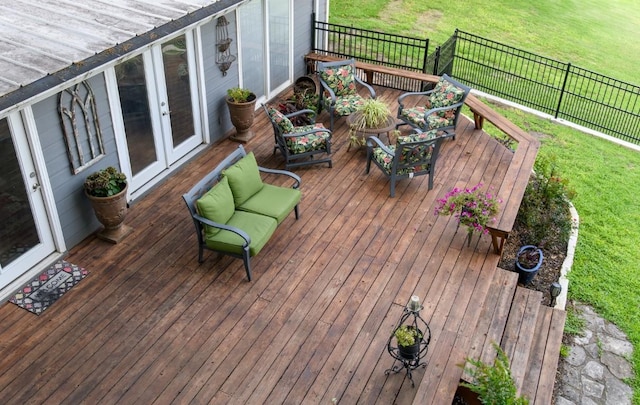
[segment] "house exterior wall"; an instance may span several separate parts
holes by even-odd
[[[40,94],[33,97],[33,101],[14,105],[13,109],[31,108],[33,114],[36,141],[34,146],[43,152],[48,178],[42,180],[50,186],[53,203],[49,212],[57,216],[54,222],[59,225],[60,232],[56,231],[57,239],[64,241],[63,249],[70,249],[99,229],[101,225],[95,217],[89,201],[83,193],[83,183],[87,175],[111,165],[119,169],[125,152],[118,150],[118,145],[122,145],[123,134],[119,134],[110,110],[107,74],[114,66],[115,60],[107,60],[103,66],[99,65],[89,73],[85,71],[74,77],[68,77],[69,83],[76,82],[81,75],[86,75],[95,97],[96,107],[106,156],[74,175],[69,159],[59,112],[59,93],[51,94],[53,88],[45,86]],[[200,86],[204,126],[203,130],[209,136],[200,148],[213,147],[233,130],[225,100],[227,89],[238,86],[240,82],[240,61],[235,61],[225,76],[216,65],[216,19],[208,15],[199,26],[201,51],[199,60]],[[311,18],[316,0],[295,0],[293,14],[292,62],[293,72],[292,83],[296,78],[307,74],[303,56],[310,50],[312,29]],[[229,22],[228,35],[233,39],[231,53],[239,58],[236,13],[234,9],[223,12]],[[327,0],[320,0],[319,9],[324,8]],[[136,47],[130,51],[138,54],[142,48]],[[171,172],[167,171],[158,177],[160,179]],[[245,3],[232,2],[237,7]],[[185,29],[195,29],[193,25]],[[181,160],[179,165],[187,161]],[[0,294],[6,293],[0,289]]]
[[[238,86],[239,78],[238,65],[237,61],[232,64],[226,75],[224,76],[216,64],[217,49],[215,45],[216,41],[216,24],[217,20],[212,20],[201,27],[202,43],[203,66],[205,83],[204,84],[204,89],[206,96],[207,104],[206,108],[209,127],[210,139],[212,143],[221,140],[233,127],[230,119],[225,100],[227,89]],[[236,24],[236,13],[232,12],[225,15],[229,22],[228,31],[229,36],[232,40],[231,45],[233,55],[238,55],[237,49]]]
[[[313,2],[296,2],[295,4],[293,21],[294,25],[294,79],[306,74],[306,67],[303,56],[309,52],[311,45],[312,32],[313,28],[312,22]]]
[[[55,199],[57,211],[63,231],[65,242],[68,247],[74,246],[93,232],[98,229],[100,225],[93,213],[90,203],[83,193],[83,183],[86,176],[90,173],[108,166],[118,167],[118,159],[105,82],[103,74],[98,74],[88,80],[95,96],[97,112],[104,143],[105,155],[102,159],[76,175],[73,174],[67,154],[63,131],[60,124],[60,115],[58,111],[58,94],[36,103],[32,107],[41,146],[45,157],[45,161]]]

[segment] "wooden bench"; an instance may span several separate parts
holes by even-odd
[[[199,251],[198,262],[203,263],[203,250],[207,249],[235,257],[243,259],[248,281],[252,279],[250,258],[257,255],[271,237],[280,223],[293,211],[297,220],[299,216],[298,204],[301,198],[300,186],[301,180],[299,176],[288,171],[265,168],[258,166],[253,153],[246,153],[241,144],[237,149],[223,160],[220,164],[183,195],[196,229]],[[288,176],[294,181],[291,188],[263,183],[260,173],[268,173]]]
[[[539,141],[499,114],[472,94],[469,94],[464,101],[474,115],[474,122],[476,130],[482,130],[485,120],[490,122],[518,144],[513,156],[508,172],[498,190],[498,195],[503,199],[503,204],[494,224],[488,228],[492,238],[492,243],[496,254],[501,254],[506,240],[513,227],[535,160],[539,146]],[[395,76],[427,82],[434,83],[440,80],[438,76],[365,62],[356,61],[356,67],[364,71],[367,83],[372,84],[375,73]],[[316,63],[320,61],[336,61],[342,58],[314,53],[310,53],[305,56],[308,74],[315,73]]]

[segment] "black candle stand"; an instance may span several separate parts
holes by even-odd
[[[421,361],[426,356],[431,337],[430,329],[426,321],[420,316],[419,312],[423,308],[417,296],[413,296],[405,308],[399,322],[392,332],[387,344],[387,349],[390,355],[395,359],[392,368],[386,370],[384,374],[397,373],[406,369],[406,375],[412,383],[412,387],[416,387],[412,377],[412,371],[420,367],[426,367],[426,362]],[[395,331],[403,325],[407,325],[420,331],[419,345],[419,349],[412,355],[401,353],[395,340]],[[395,363],[400,361],[400,365]]]

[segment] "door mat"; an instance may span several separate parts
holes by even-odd
[[[60,260],[48,268],[18,291],[9,301],[37,315],[41,314],[45,310],[61,297],[75,285],[88,275],[87,270],[76,265]]]

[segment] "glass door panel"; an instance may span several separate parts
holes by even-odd
[[[265,33],[264,13],[262,1],[251,1],[238,9],[240,24],[241,47],[242,59],[242,77],[243,81],[242,86],[254,92],[258,98],[264,96],[266,92],[265,65],[265,45],[264,41]]]
[[[0,122],[0,225],[0,268],[6,267],[24,253],[37,245],[40,241],[22,174],[15,148],[12,139],[7,120],[3,118]]]
[[[0,289],[6,287],[56,251],[51,227],[45,206],[44,197],[26,132],[22,123],[23,118],[19,112],[13,112],[6,118],[0,119]]]
[[[130,159],[132,174],[135,176],[158,160],[154,135],[149,107],[149,101],[144,64],[142,55],[139,55],[120,64],[115,67],[119,96]]]
[[[270,92],[278,92],[288,85],[290,77],[290,13],[289,0],[271,0],[269,3],[269,46],[270,64],[269,68],[270,76]]]
[[[190,67],[185,34],[166,42],[162,46],[162,62],[164,69],[164,74],[168,103],[170,110],[171,130],[173,145],[178,146],[193,136],[195,132],[190,81]]]

